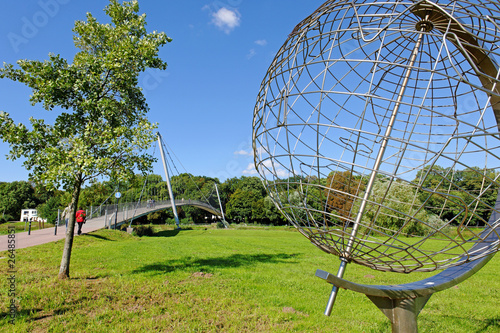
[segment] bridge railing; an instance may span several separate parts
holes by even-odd
[[[154,201],[156,200],[146,200],[138,202],[131,202],[114,204],[102,205],[98,207],[91,207],[87,213],[88,219],[97,218],[108,215],[111,215],[115,213],[122,214],[128,213],[127,214],[129,218],[133,217],[135,211],[140,210],[146,208],[154,208],[158,206],[169,205],[171,200]]]
[[[121,220],[127,220],[134,217],[139,214],[142,215],[145,209],[149,209],[154,210],[155,208],[163,206],[171,207],[171,200],[165,200],[157,201],[153,200],[145,200],[138,202],[132,202],[95,206],[91,206],[87,211],[87,220],[104,217],[106,220],[115,214]],[[205,206],[210,207],[212,206],[197,200],[185,199],[179,199],[175,201],[177,205],[189,205],[194,203],[207,205]],[[60,219],[58,225],[63,225],[67,222],[62,217],[60,211],[59,213]]]

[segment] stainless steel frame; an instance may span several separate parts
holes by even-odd
[[[263,80],[255,108],[253,124],[253,145],[256,167],[271,197],[290,222],[319,248],[340,258],[342,262],[336,277],[341,279],[348,263],[357,263],[377,270],[397,272],[430,271],[449,268],[491,256],[499,250],[498,221],[488,218],[498,212],[495,201],[500,183],[500,95],[498,66],[500,38],[500,4],[496,1],[337,1],[326,2],[311,15],[297,25],[277,54]],[[470,190],[460,177],[465,173],[479,180],[481,187]],[[330,313],[337,291],[334,286],[325,314]],[[487,232],[478,232],[473,224],[482,224]]]

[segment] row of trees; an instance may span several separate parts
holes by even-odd
[[[414,180],[410,182],[391,179],[382,175],[378,175],[371,191],[369,202],[362,218],[363,230],[367,231],[371,228],[382,230],[386,233],[400,232],[412,235],[424,235],[446,225],[459,226],[484,226],[488,221],[497,199],[499,174],[495,171],[486,171],[476,167],[459,170],[437,166],[425,168],[418,172]],[[367,177],[357,176],[348,171],[329,174],[327,179],[318,181],[325,189],[323,193],[316,194],[317,198],[326,197],[326,207],[331,216],[333,223],[346,225],[353,221],[360,208],[361,200],[357,199],[363,196],[368,181]],[[308,200],[314,208],[314,201]],[[322,198],[316,202],[325,202]]]
[[[1,213],[0,218],[0,222],[10,221],[14,220],[19,221],[21,218],[20,214],[22,209],[36,207],[42,203],[46,202],[50,194],[41,187],[36,187],[32,183],[24,181],[17,181],[9,183],[0,183],[0,209]]]
[[[424,189],[419,191],[410,183],[398,181],[391,182],[387,177],[379,176],[372,190],[371,203],[365,213],[364,222],[369,225],[374,219],[379,227],[389,231],[403,228],[403,232],[411,234],[423,234],[428,230],[418,221],[423,221],[434,227],[449,223],[456,225],[463,223],[471,225],[485,225],[497,198],[497,189],[493,186],[488,188],[483,180],[482,171],[474,168],[458,171],[435,166],[431,173],[426,169],[419,172],[413,184],[420,182]],[[174,195],[177,200],[186,199],[200,200],[219,208],[215,184],[218,188],[222,205],[227,219],[236,223],[252,223],[282,225],[288,222],[275,206],[258,177],[231,178],[221,183],[218,179],[184,173],[171,178],[171,182]],[[345,171],[330,174],[326,179],[310,179],[290,178],[275,182],[276,188],[283,188],[278,199],[286,205],[300,207],[305,199],[309,206],[316,210],[314,218],[319,219],[326,218],[320,212],[326,208],[332,223],[343,224],[353,219],[359,207],[359,200],[353,200],[356,196],[360,197],[365,189],[368,180]],[[51,222],[55,221],[58,209],[64,209],[70,202],[72,193],[65,191],[47,191],[43,187],[27,182],[0,183],[0,208],[3,212],[3,219],[18,219],[22,208],[37,208],[40,216]],[[131,202],[152,200],[159,201],[169,199],[167,184],[159,175],[136,175],[131,181],[123,182],[114,181],[94,182],[81,190],[80,205],[86,208],[115,203],[113,192],[118,189],[122,194],[121,202]],[[194,223],[204,223],[212,214],[196,207],[185,206],[177,208],[180,217]],[[160,213],[152,214],[145,219],[149,222],[164,223],[166,219],[173,219],[171,210]],[[493,172],[487,176],[491,180],[496,179],[497,174]],[[481,193],[481,203],[475,199]]]
[[[260,179],[256,177],[249,177],[231,178],[221,183],[218,179],[184,173],[171,178],[171,182],[174,195],[177,200],[190,199],[207,202],[218,209],[219,205],[215,185],[217,185],[225,214],[228,219],[235,222],[256,223],[280,225],[287,222],[267,195]],[[67,191],[48,191],[33,183],[21,181],[0,184],[0,208],[3,212],[3,220],[20,220],[20,209],[31,208],[37,208],[40,217],[45,218],[50,222],[54,222],[57,217],[57,211],[62,210],[70,204],[71,198],[71,193]],[[102,204],[113,204],[115,200],[113,194],[115,190],[119,190],[122,195],[119,202],[131,202],[152,200],[159,201],[169,199],[167,184],[160,175],[136,176],[130,181],[112,181],[94,182],[81,190],[79,204],[84,208],[96,207]],[[179,216],[195,223],[204,223],[211,214],[197,207],[184,206],[178,208]],[[167,210],[162,214],[151,214],[148,221],[164,222],[165,218],[173,218],[171,211]]]

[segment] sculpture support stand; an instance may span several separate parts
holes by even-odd
[[[425,306],[431,295],[429,295],[422,297],[412,298],[394,299],[383,297],[366,295],[386,316],[392,322],[392,332],[399,333],[409,333],[418,332],[417,317],[421,310]]]
[[[386,316],[391,321],[393,333],[414,333],[418,332],[417,317],[434,292],[439,291],[432,287],[430,288],[425,286],[435,286],[435,283],[428,280],[420,281],[420,287],[425,290],[413,290],[417,287],[417,283],[388,287],[390,286],[376,286],[356,284],[340,278],[327,272],[317,269],[316,276],[321,278],[334,285],[334,288],[343,288],[348,289],[365,294]]]

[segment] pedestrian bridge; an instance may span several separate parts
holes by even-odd
[[[149,200],[138,203],[124,203],[117,205],[109,205],[92,208],[90,210],[87,214],[87,221],[90,222],[95,219],[104,221],[104,227],[109,227],[115,223],[115,214],[116,216],[116,224],[120,224],[126,221],[128,221],[159,211],[172,208],[172,200],[156,201]],[[207,203],[198,200],[186,199],[188,200],[181,199],[179,200],[175,200],[175,207],[190,206],[197,207],[217,216],[222,217],[221,212]]]

